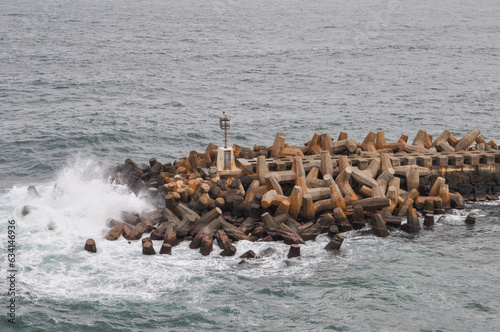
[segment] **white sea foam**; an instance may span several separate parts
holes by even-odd
[[[207,316],[212,309],[207,305],[209,296],[219,300],[219,291],[227,302],[236,297],[239,301],[229,305],[235,311],[241,303],[258,308],[263,299],[283,299],[297,303],[305,299],[318,311],[336,298],[354,302],[359,298],[378,299],[374,286],[383,293],[414,294],[406,288],[395,285],[393,278],[399,278],[409,284],[407,274],[415,273],[405,268],[412,261],[433,262],[443,256],[441,242],[444,235],[448,242],[462,246],[462,238],[456,240],[449,227],[459,230],[467,213],[481,210],[461,211],[445,216],[445,220],[433,227],[439,231],[426,231],[412,238],[402,232],[392,232],[390,237],[361,236],[354,232],[344,233],[345,238],[340,255],[323,250],[330,238],[323,234],[301,246],[301,257],[287,259],[289,246],[281,242],[234,242],[238,254],[232,257],[221,257],[219,247],[214,242],[214,250],[207,258],[189,247],[189,240],[172,248],[172,255],[143,256],[140,241],[128,241],[122,238],[116,241],[106,241],[103,236],[107,230],[106,221],[108,217],[118,218],[121,210],[136,212],[146,211],[153,208],[144,201],[120,186],[113,186],[104,176],[98,164],[93,161],[80,160],[63,169],[52,182],[37,185],[40,198],[29,197],[26,187],[15,187],[0,197],[3,216],[1,223],[3,229],[6,218],[14,218],[18,225],[18,257],[20,294],[30,302],[45,301],[60,303],[76,303],[97,301],[100,305],[114,306],[125,301],[154,305],[169,299],[169,303],[178,303],[189,308],[189,312]],[[270,252],[262,258],[246,260],[248,264],[240,264],[239,256],[249,249],[260,255],[270,247]],[[96,240],[98,250],[96,255],[83,250],[84,241],[90,237]],[[32,206],[32,212],[25,217],[20,216],[24,205]],[[385,265],[392,266],[397,275],[388,277]],[[157,253],[161,246],[161,241],[153,241]]]
[[[187,240],[172,249],[173,255],[143,256],[140,241],[127,241],[122,238],[113,242],[103,239],[107,230],[106,221],[109,217],[118,219],[121,211],[139,212],[154,209],[149,204],[122,187],[110,184],[101,167],[93,160],[78,159],[60,171],[54,181],[35,185],[40,197],[29,197],[27,187],[14,187],[0,198],[6,213],[11,213],[5,218],[15,218],[18,228],[18,263],[25,293],[32,297],[65,300],[98,300],[104,303],[126,300],[155,301],[168,294],[190,289],[191,302],[199,302],[195,295],[220,284],[221,277],[230,279],[247,278],[252,280],[287,275],[306,279],[314,273],[312,269],[318,262],[336,257],[323,250],[329,239],[323,235],[301,247],[301,258],[287,259],[289,246],[281,243],[239,241],[235,243],[237,254],[233,257],[221,257],[219,247],[214,242],[214,251],[207,257],[202,256],[198,250],[190,250]],[[239,256],[248,250],[252,250],[259,255],[269,248],[273,250],[267,255],[258,259],[249,259],[247,264],[241,266]],[[82,250],[87,238],[95,238],[98,250],[95,255]],[[32,211],[23,217],[21,211],[26,204]],[[155,250],[159,252],[161,241],[154,241]]]
[[[486,201],[482,201],[470,203],[467,204],[467,206],[500,206],[500,200],[488,200]]]
[[[54,181],[35,185],[40,197],[29,196],[27,187],[14,187],[0,197],[2,209],[2,229],[6,227],[7,219],[16,220],[17,234],[16,241],[18,253],[17,263],[22,273],[23,279],[30,295],[54,297],[86,297],[84,293],[92,294],[98,285],[100,294],[106,294],[107,285],[106,278],[113,280],[114,271],[122,271],[126,274],[130,274],[129,253],[137,243],[108,243],[102,239],[107,230],[106,221],[109,217],[119,219],[121,211],[140,212],[154,209],[149,204],[121,186],[111,184],[105,176],[105,172],[95,160],[77,159],[59,172]],[[91,255],[82,249],[87,238],[95,238],[99,251],[98,255]],[[30,206],[30,214],[22,216],[23,206]],[[118,272],[117,284],[125,276]],[[114,292],[110,288],[108,296]]]
[[[153,208],[122,186],[110,184],[105,177],[103,168],[95,161],[78,159],[60,171],[54,181],[36,186],[40,197],[30,197],[26,187],[15,187],[8,193],[11,203],[15,208],[15,216],[20,222],[20,226],[27,230],[40,231],[51,229],[65,237],[85,237],[100,236],[105,227],[105,223],[108,218],[114,218],[119,219],[121,211],[126,210],[132,212],[142,212]],[[22,217],[21,212],[25,205],[30,206],[31,212],[26,216]]]

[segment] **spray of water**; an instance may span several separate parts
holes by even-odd
[[[415,236],[409,236],[401,232],[393,232],[389,238],[362,236],[355,232],[344,233],[345,238],[340,255],[334,255],[323,249],[330,239],[323,235],[301,247],[301,258],[287,259],[288,246],[279,242],[274,243],[241,241],[234,243],[238,253],[233,257],[221,257],[219,248],[214,244],[214,250],[207,258],[189,247],[189,242],[185,241],[172,249],[173,255],[143,256],[140,241],[128,241],[122,238],[116,241],[106,241],[103,236],[107,230],[106,219],[119,217],[121,211],[140,212],[153,209],[148,203],[122,187],[111,184],[104,169],[95,161],[80,158],[60,171],[52,182],[36,185],[40,197],[30,197],[26,186],[13,188],[0,196],[0,228],[5,230],[7,218],[16,219],[18,227],[18,257],[20,300],[42,311],[51,310],[52,303],[98,303],[100,307],[120,307],[117,303],[140,303],[144,305],[170,305],[168,312],[175,317],[184,317],[186,311],[193,315],[210,316],[213,310],[230,310],[236,312],[246,306],[257,308],[262,316],[272,310],[271,306],[262,307],[263,299],[291,303],[298,308],[306,297],[315,315],[339,299],[364,308],[366,300],[378,307],[399,303],[398,296],[412,296],[426,299],[434,293],[434,284],[430,283],[424,291],[418,288],[419,283],[408,283],[408,274],[422,273],[445,280],[439,267],[446,260],[452,259],[463,263],[462,253],[480,248],[468,234],[472,231],[463,225],[465,211],[448,215],[431,230],[426,230]],[[239,264],[241,254],[250,249],[259,254],[267,251],[268,255]],[[97,241],[97,253],[93,254],[83,250],[85,240],[91,237]],[[31,206],[31,213],[21,216],[25,205]],[[154,248],[158,251],[162,241],[154,241]],[[458,281],[467,277],[457,272]],[[474,204],[471,212],[481,213]],[[249,319],[248,324],[261,324]],[[378,294],[397,294],[389,297]],[[224,302],[213,301],[214,297]]]
[[[120,185],[112,184],[106,176],[106,170],[94,160],[78,158],[59,172],[53,182],[37,185],[38,197],[30,195],[26,187],[14,187],[8,194],[11,202],[15,209],[15,216],[20,222],[23,229],[34,231],[51,231],[56,232],[68,238],[77,239],[83,237],[100,237],[105,229],[107,218],[120,219],[120,212],[124,210],[135,213],[139,213],[154,209],[146,201],[136,196],[126,188]],[[27,206],[30,213],[22,217],[22,209]]]
[[[282,243],[254,243],[243,241],[235,243],[238,253],[235,257],[221,257],[219,248],[215,245],[211,255],[205,258],[198,251],[189,249],[187,241],[173,248],[173,256],[156,255],[152,257],[142,256],[141,241],[128,241],[122,238],[117,241],[106,241],[104,236],[108,229],[106,222],[108,218],[120,219],[120,211],[140,213],[154,209],[148,202],[121,186],[112,184],[106,176],[106,170],[94,160],[78,158],[59,171],[54,180],[44,184],[35,184],[39,195],[35,197],[29,194],[27,186],[13,188],[0,198],[2,206],[10,213],[3,219],[14,218],[18,225],[18,263],[22,276],[23,294],[36,300],[41,298],[73,300],[99,300],[103,303],[134,299],[140,294],[142,301],[156,301],[167,293],[180,292],[187,288],[192,289],[193,302],[201,301],[194,294],[200,294],[221,283],[221,276],[231,279],[246,278],[255,279],[266,278],[285,273],[296,274],[299,269],[305,279],[313,272],[306,269],[319,260],[329,259],[329,255],[322,249],[329,240],[323,236],[303,247],[301,260],[287,261],[288,246]],[[240,265],[238,256],[249,250],[253,250],[258,254],[270,248],[268,255],[256,261],[251,261],[246,265]],[[87,238],[95,238],[98,250],[95,255],[82,250]],[[29,206],[29,214],[22,216],[24,206]],[[158,252],[161,241],[155,241],[154,246]]]

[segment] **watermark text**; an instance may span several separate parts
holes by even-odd
[[[15,220],[9,220],[7,230],[7,243],[8,241],[7,250],[7,283],[8,288],[7,291],[7,319],[10,324],[15,324],[16,314],[16,277],[17,273],[16,262],[16,224]]]

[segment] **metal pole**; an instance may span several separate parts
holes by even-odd
[[[227,148],[227,126],[225,126],[225,148]],[[227,122],[227,120],[225,120],[225,125]]]
[[[223,128],[225,132],[225,136],[224,140],[225,146],[224,148],[227,148],[227,131],[230,127],[229,122],[230,122],[230,118],[227,117],[224,111],[223,113],[224,117],[220,117],[220,126],[222,130]]]

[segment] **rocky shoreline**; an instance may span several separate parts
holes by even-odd
[[[479,130],[475,129],[461,139],[455,138],[447,129],[434,140],[424,130],[420,130],[412,143],[408,144],[408,136],[402,135],[398,142],[387,143],[383,132],[371,131],[361,143],[341,132],[336,142],[328,133],[315,133],[310,141],[299,147],[287,144],[284,134],[278,133],[272,146],[255,145],[252,149],[235,145],[229,149],[210,143],[204,152],[191,151],[189,156],[165,165],[152,157],[147,164],[139,165],[129,158],[123,164],[109,169],[110,178],[115,184],[126,186],[136,194],[146,196],[158,209],[138,216],[123,210],[120,220],[108,220],[109,231],[105,238],[109,240],[116,240],[122,236],[129,241],[143,240],[143,254],[156,254],[152,241],[163,241],[160,253],[171,254],[173,247],[184,241],[190,241],[190,248],[200,250],[201,255],[210,255],[215,239],[222,256],[232,256],[237,253],[232,241],[281,241],[290,246],[289,257],[300,256],[300,246],[326,232],[331,239],[325,250],[339,251],[343,240],[341,233],[353,230],[384,237],[397,228],[412,234],[435,224],[434,215],[446,213],[453,209],[463,209],[465,200],[497,200],[500,194],[500,153],[494,141],[487,142],[480,135]],[[228,151],[232,154],[230,167],[221,167],[220,154]],[[241,254],[242,259],[255,258],[256,254],[251,251]],[[464,222],[471,225],[475,222],[475,215],[469,215]],[[423,216],[423,225],[418,218]]]

